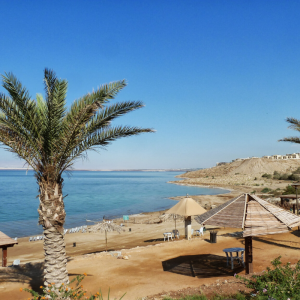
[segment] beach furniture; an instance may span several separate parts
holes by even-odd
[[[0,232],[0,248],[2,248],[2,267],[7,267],[7,249],[8,247],[12,247],[16,244],[18,244],[19,243],[15,240],[9,237],[2,232]]]
[[[199,230],[195,230],[195,234],[201,236],[202,234],[202,237],[204,233],[203,232],[203,227],[201,226]]]
[[[20,261],[21,260],[17,259],[13,261],[13,266],[17,266],[20,265]]]
[[[129,216],[127,215],[123,215],[123,221],[129,221]]]
[[[165,241],[167,237],[168,238],[168,242],[170,237],[172,241],[173,240],[172,236],[172,232],[165,232],[166,233],[163,233],[164,237],[164,241]]]
[[[33,241],[33,237],[30,237],[29,240],[29,242]]]
[[[221,227],[242,228],[245,241],[245,271],[247,275],[253,273],[253,244],[252,237],[264,235],[275,234],[287,232],[293,228],[300,225],[300,217],[268,202],[260,198],[253,194],[252,195],[245,193],[224,203],[194,219],[201,225],[209,225]]]
[[[226,253],[227,261],[227,267],[229,264],[229,258],[231,261],[231,269],[235,268],[234,267],[234,259],[235,261],[236,259],[241,266],[242,263],[245,268],[244,258],[244,254],[245,248],[241,248],[238,247],[234,248],[229,248],[223,249],[223,253],[224,251]],[[233,253],[237,253],[236,254],[234,257]],[[241,255],[239,255],[239,252],[241,252]]]
[[[180,234],[179,236],[179,231],[177,229],[174,229],[173,231],[172,229],[172,233],[175,240],[175,238],[176,236],[179,240]]]
[[[167,211],[166,210],[166,214],[171,214],[180,215],[185,217],[185,233],[186,239],[190,239],[193,234],[191,226],[191,216],[200,215],[206,212],[206,210],[202,207],[194,200],[187,195],[187,196],[182,199],[174,206]]]

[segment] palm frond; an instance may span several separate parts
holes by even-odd
[[[97,150],[97,148],[104,148],[108,145],[115,140],[123,137],[127,137],[147,132],[155,132],[155,130],[147,128],[132,127],[126,126],[119,126],[112,128],[105,128],[96,133],[89,135],[80,143],[78,143],[76,147],[74,147],[71,153],[70,152],[67,159],[66,159],[62,168],[62,172],[70,166],[74,160],[82,156],[86,151],[91,150]]]
[[[300,138],[298,137],[287,137],[289,138],[285,138],[278,140],[280,141],[289,142],[296,143],[300,144]]]
[[[44,78],[46,97],[46,107],[43,107],[43,111],[46,115],[46,123],[45,130],[43,133],[44,146],[44,150],[46,157],[47,162],[52,159],[54,153],[60,146],[59,141],[60,143],[61,134],[64,130],[63,121],[66,111],[66,103],[67,81],[57,79],[56,75],[52,70],[46,69]]]

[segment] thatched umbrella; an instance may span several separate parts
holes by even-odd
[[[104,230],[105,234],[106,248],[106,253],[107,251],[107,232],[118,231],[116,232],[121,233],[121,231],[125,231],[122,227],[113,223],[109,223],[105,221],[101,222],[100,222],[88,228],[88,231],[91,232],[96,232],[98,231],[103,232]]]
[[[12,247],[16,244],[18,244],[19,243],[15,240],[9,237],[5,234],[2,232],[0,232],[0,250],[2,247],[2,267],[7,267],[7,249],[8,247]]]
[[[287,232],[300,224],[300,217],[285,210],[266,201],[265,201],[254,195],[247,194],[243,194],[195,218],[196,221],[201,224],[218,226],[222,227],[241,228],[243,229],[243,236],[245,239],[245,252],[246,274],[253,273],[253,267],[252,263],[253,259],[252,248],[252,237],[255,236],[282,233]]]
[[[198,204],[195,200],[187,196],[186,197],[182,199],[174,206],[167,211],[166,210],[166,214],[173,214],[180,215],[185,217],[185,234],[187,239],[191,239],[191,216],[198,215],[202,214],[206,212],[206,210]]]

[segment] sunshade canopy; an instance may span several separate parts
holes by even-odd
[[[199,215],[205,213],[206,211],[204,208],[199,205],[196,201],[189,197],[185,197],[176,204],[176,205],[169,209],[166,213],[169,214],[176,214],[181,215],[186,217],[189,216]]]
[[[11,247],[15,245],[13,244],[17,244],[19,243],[15,240],[11,238],[2,232],[0,230],[0,248],[7,247]]]
[[[225,227],[241,228],[244,230],[243,235],[245,237],[280,233],[288,231],[294,227],[300,225],[300,217],[268,202],[261,199],[255,195],[243,194],[231,200],[230,200],[219,206],[195,218],[196,221],[201,224]]]

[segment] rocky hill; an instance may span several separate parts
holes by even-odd
[[[245,160],[237,161],[214,167],[185,173],[179,176],[182,180],[172,183],[187,185],[192,185],[216,187],[220,187],[241,192],[262,192],[266,187],[275,190],[279,193],[285,189],[287,185],[291,184],[291,181],[285,180],[276,180],[269,178],[261,177],[265,173],[272,174],[276,171],[282,174],[286,173],[290,174],[300,166],[300,160],[272,160],[264,158],[252,158]]]
[[[190,178],[199,178],[209,176],[222,176],[227,175],[227,176],[240,174],[243,175],[248,175],[260,177],[262,174],[266,173],[273,174],[275,170],[281,173],[290,173],[300,167],[300,160],[293,159],[287,160],[274,160],[263,158],[252,158],[244,160],[237,161],[214,167],[185,173],[177,177]]]

